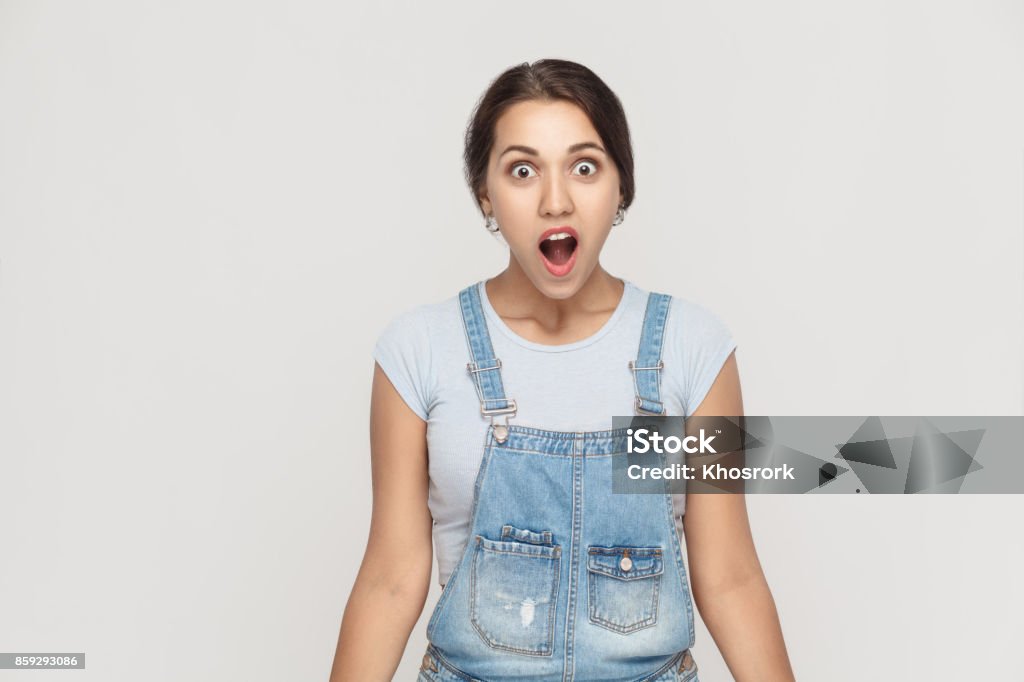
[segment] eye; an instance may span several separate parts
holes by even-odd
[[[520,179],[527,179],[533,176],[530,174],[533,170],[529,164],[520,162],[513,165],[510,170],[515,178]]]
[[[589,159],[583,159],[574,167],[581,170],[580,175],[587,177],[594,175],[597,171],[597,163]]]

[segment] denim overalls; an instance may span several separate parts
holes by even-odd
[[[443,590],[427,627],[428,647],[417,679],[421,682],[532,680],[560,681],[697,682],[697,666],[689,651],[694,641],[694,622],[688,582],[677,534],[670,494],[612,494],[612,459],[626,454],[627,429],[584,432],[548,431],[507,422],[516,412],[516,402],[504,395],[500,360],[495,358],[476,286],[470,286],[458,294],[471,358],[468,368],[480,398],[482,415],[491,419],[475,484],[471,528],[466,548]],[[665,294],[649,294],[637,359],[627,364],[633,373],[637,414],[663,414],[660,396],[661,345],[671,298]]]

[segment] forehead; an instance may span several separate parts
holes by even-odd
[[[578,142],[589,141],[604,144],[585,112],[575,104],[561,100],[553,101],[530,100],[513,105],[500,116],[495,127],[495,143],[491,155],[498,154],[509,144],[518,144],[533,147],[543,155],[556,155],[564,153],[567,147]]]

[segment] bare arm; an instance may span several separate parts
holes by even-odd
[[[736,682],[790,682],[795,679],[787,653],[775,604],[758,559],[750,530],[744,493],[687,495],[684,519],[684,528],[695,602],[700,613]],[[707,396],[693,416],[741,416],[744,412],[735,354],[731,354]]]
[[[427,504],[428,476],[426,438],[426,423],[409,408],[377,364],[374,373],[370,417],[373,503],[369,538],[363,560],[344,612],[330,682],[391,680],[401,659],[411,631],[420,616],[428,593],[432,559],[431,533],[432,521]]]

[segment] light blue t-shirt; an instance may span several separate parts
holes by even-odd
[[[428,503],[434,522],[434,541],[441,585],[445,584],[463,552],[470,529],[474,485],[490,420],[480,414],[480,403],[466,365],[470,358],[457,294],[439,303],[422,305],[396,317],[377,340],[373,356],[405,402],[426,423],[430,481]],[[627,363],[636,358],[648,292],[625,280],[624,295],[611,316],[597,332],[583,340],[561,345],[544,345],[525,340],[503,322],[489,302],[483,280],[477,284],[495,355],[500,360],[506,396],[516,400],[518,412],[509,423],[557,431],[587,431],[612,429],[612,415],[633,415],[635,394],[632,373]],[[700,405],[736,344],[727,326],[707,307],[673,296],[664,339],[661,396],[668,415],[690,416]],[[685,494],[673,495],[678,530],[685,507]]]

